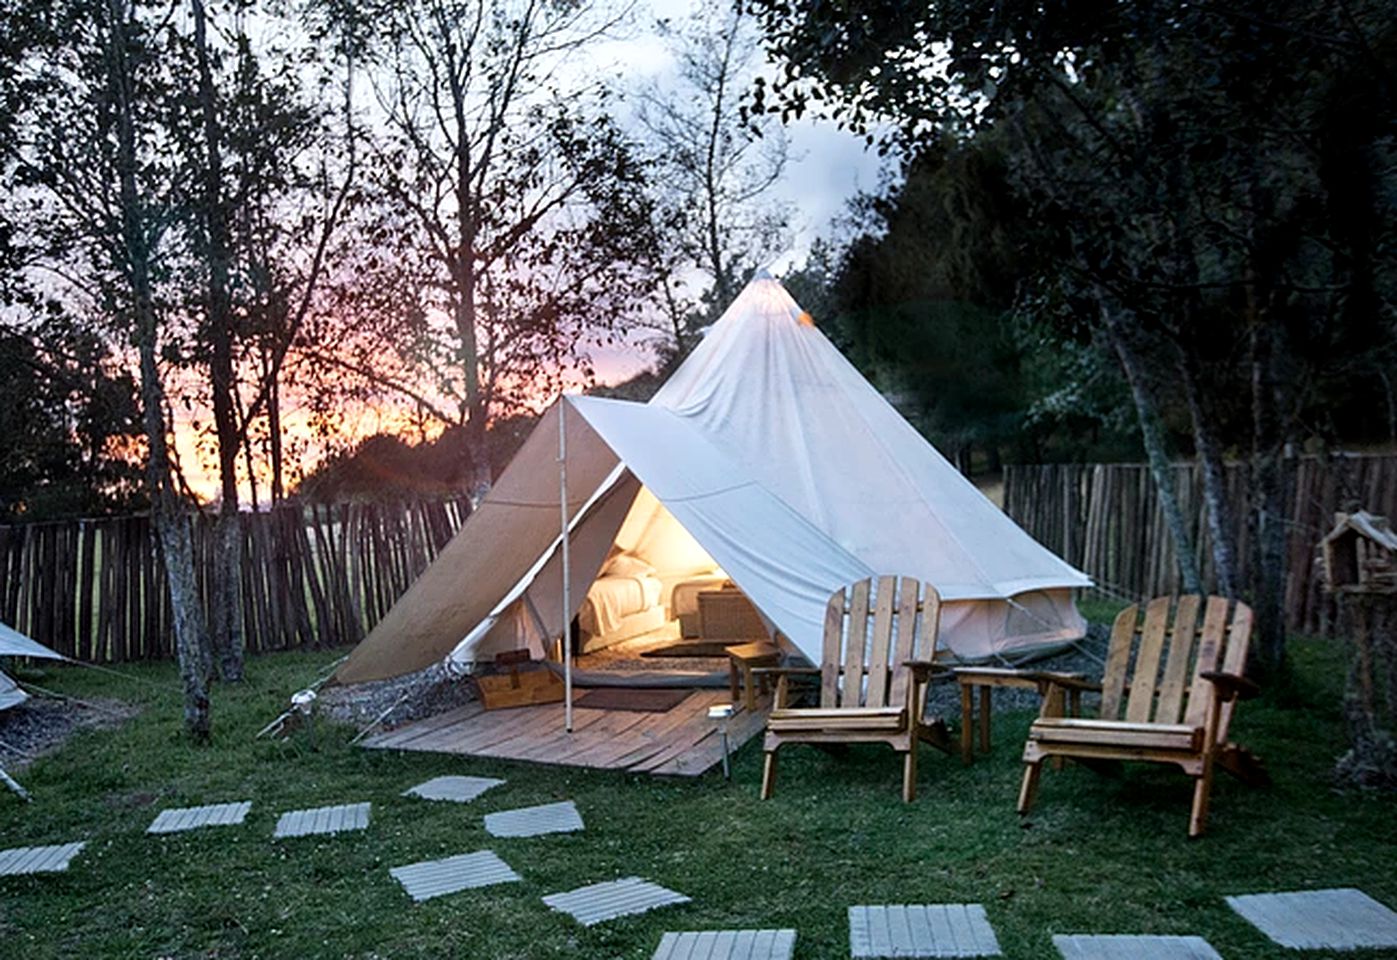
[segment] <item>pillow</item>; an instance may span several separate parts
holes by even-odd
[[[655,573],[655,569],[651,564],[636,556],[625,554],[619,554],[607,562],[602,572],[603,576],[633,577],[650,576]]]

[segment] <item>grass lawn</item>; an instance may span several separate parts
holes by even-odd
[[[784,752],[776,799],[758,802],[760,744],[753,740],[736,756],[731,784],[716,773],[694,780],[666,780],[418,754],[399,755],[348,747],[349,730],[321,728],[320,751],[299,753],[252,736],[336,655],[282,654],[252,659],[244,687],[215,691],[216,743],[200,749],[181,740],[176,672],[171,664],[124,668],[148,684],[75,669],[50,670],[42,683],[75,696],[111,696],[141,702],[145,712],[119,730],[85,734],[23,773],[35,804],[0,792],[0,847],[90,840],[67,874],[0,879],[0,955],[18,957],[280,957],[648,958],[665,929],[795,927],[798,958],[847,957],[846,907],[864,903],[983,902],[1008,958],[1053,957],[1052,932],[1203,934],[1225,957],[1289,957],[1225,907],[1223,894],[1352,885],[1397,906],[1397,807],[1389,797],[1334,792],[1326,776],[1341,743],[1338,661],[1330,643],[1295,641],[1296,690],[1242,706],[1232,732],[1267,759],[1276,783],[1254,791],[1219,775],[1209,836],[1185,840],[1190,784],[1184,776],[1138,766],[1116,781],[1076,768],[1045,772],[1038,808],[1026,825],[1013,812],[1027,713],[996,718],[994,753],[970,768],[930,750],[923,754],[918,801],[899,803],[900,766],[886,749],[854,749],[843,759],[796,747]],[[543,894],[628,875],[643,876],[692,896],[695,903],[585,928],[540,903]],[[387,871],[390,866],[487,848],[500,854],[524,880],[413,905]],[[564,799],[576,800],[588,825],[585,833],[525,839],[492,839],[481,827],[484,812]],[[276,816],[287,809],[368,800],[375,805],[368,832],[272,841]],[[253,799],[247,824],[151,838],[142,833],[160,807]],[[405,787],[444,773],[473,773],[510,781],[467,806],[402,798]]]

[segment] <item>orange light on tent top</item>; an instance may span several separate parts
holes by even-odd
[[[806,311],[802,311],[797,318],[798,323],[804,326],[811,327],[815,326],[813,318],[810,313]]]

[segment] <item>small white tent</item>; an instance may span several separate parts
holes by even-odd
[[[577,611],[562,611],[557,460],[560,415],[566,433],[573,607],[577,605],[627,529],[637,529],[636,510],[656,512],[652,499],[711,563],[698,562],[691,547],[671,552],[722,572],[744,592],[770,626],[817,663],[824,605],[833,588],[876,573],[905,573],[936,585],[944,599],[940,645],[963,660],[1024,654],[1078,638],[1085,627],[1071,592],[1090,580],[1037,543],[989,501],[904,420],[817,329],[779,282],[761,275],[746,288],[649,404],[570,396],[553,406],[458,534],[342,666],[336,679],[347,682],[384,678],[423,668],[449,655],[458,662],[480,661],[503,649],[543,646]]]
[[[65,660],[64,656],[20,633],[6,624],[0,622],[0,657],[22,657]],[[28,699],[28,694],[7,675],[0,671],[0,710],[5,710],[18,705]]]

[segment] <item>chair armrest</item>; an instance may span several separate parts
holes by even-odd
[[[1221,671],[1202,671],[1199,676],[1213,684],[1216,688],[1224,701],[1252,699],[1260,694],[1260,688],[1254,681],[1242,676]]]
[[[955,671],[946,665],[929,661],[909,660],[903,662],[903,666],[907,668],[918,682],[923,682],[928,679],[938,676],[952,675]]]
[[[953,671],[957,679],[966,682],[974,682],[981,679],[995,679],[1009,677],[1029,676],[1032,672],[1011,668],[977,667],[954,667]]]
[[[1091,680],[1078,673],[1047,671],[1035,673],[1037,678],[1051,684],[1071,689],[1089,692],[1101,692],[1102,686],[1100,682]]]
[[[971,667],[967,668],[955,668],[954,672],[958,680],[963,684],[974,684],[980,681],[1008,678],[1020,678],[1037,683],[1041,689],[1054,685],[1069,689],[1093,692],[1100,692],[1101,686],[1099,682],[1090,680],[1082,674],[1073,672],[1026,670],[1007,668]]]

